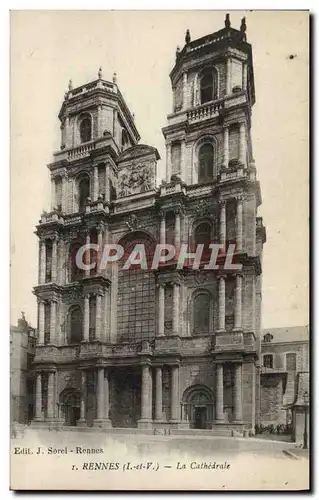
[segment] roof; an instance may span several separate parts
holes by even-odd
[[[293,342],[304,341],[309,341],[309,335],[308,326],[293,326],[289,327],[275,328],[263,329],[262,337],[268,333],[270,333],[273,337],[270,343]]]

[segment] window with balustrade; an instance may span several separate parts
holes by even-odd
[[[213,144],[209,142],[204,142],[200,147],[198,151],[198,183],[208,182],[212,180],[214,176],[214,149]]]
[[[200,99],[202,104],[218,99],[218,77],[216,69],[208,69],[203,72],[200,78]]]
[[[83,143],[91,141],[92,137],[92,123],[91,118],[90,116],[86,116],[81,120],[80,125],[80,137],[81,143]]]

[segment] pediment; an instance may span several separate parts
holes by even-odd
[[[158,153],[157,149],[151,146],[148,145],[144,145],[140,144],[142,145],[137,145],[133,146],[126,150],[121,154],[119,156],[117,160],[117,163],[119,163],[132,160],[133,159],[138,158],[152,154],[155,155],[156,160],[160,159],[159,153]]]

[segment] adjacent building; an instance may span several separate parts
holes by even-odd
[[[296,400],[298,392],[298,380],[303,372],[302,378],[304,381],[305,374],[309,372],[309,332],[307,326],[279,328],[264,329],[261,345],[261,378],[260,382],[261,392],[260,423],[264,425],[271,424],[290,424],[292,421],[292,406]]]
[[[33,374],[31,369],[33,360],[35,354],[36,338],[35,330],[26,322],[24,315],[18,321],[18,326],[10,326],[10,396],[11,400],[10,409],[10,414],[11,422],[15,422],[23,424],[27,423],[33,418],[34,390],[34,383]]]
[[[105,80],[100,69],[97,79],[77,87],[70,82],[58,116],[61,130],[61,145],[48,166],[52,185],[52,211],[42,215],[36,230],[39,240],[39,282],[34,290],[38,303],[38,337],[33,368],[36,379],[34,425],[67,425],[156,429],[198,428],[225,435],[254,431],[260,408],[259,362],[260,354],[262,249],[266,238],[262,218],[257,216],[261,198],[251,139],[251,114],[255,99],[252,47],[247,40],[245,18],[238,29],[232,28],[228,14],[223,29],[193,41],[187,29],[184,48],[176,50],[176,59],[170,75],[174,104],[163,130],[166,148],[166,177],[158,187],[156,182],[159,153],[153,146],[142,144],[134,118],[126,104],[114,74],[111,81]],[[186,265],[180,270],[175,257],[155,270],[133,266],[126,270],[125,258],[137,244],[145,245],[148,265],[158,242],[180,248],[183,243],[194,250],[199,243],[205,246],[199,269]],[[86,261],[93,269],[82,271],[76,263],[76,256],[82,245],[95,243],[100,250],[105,244],[120,244],[124,249],[123,260],[101,269],[95,265],[101,259],[101,250],[92,251]],[[210,243],[220,243],[221,249],[218,258],[219,269],[205,269]],[[235,247],[235,261],[242,266],[240,270],[225,269],[225,253],[231,244]]]

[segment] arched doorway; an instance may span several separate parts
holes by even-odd
[[[207,386],[201,385],[194,385],[185,390],[182,400],[183,412],[183,420],[189,422],[191,428],[198,429],[207,429],[211,428],[214,417],[214,408],[215,404],[213,392]]]
[[[71,389],[66,389],[61,392],[59,399],[59,419],[63,421],[64,419],[64,425],[71,426],[76,426],[76,422],[80,417],[80,391],[76,389],[70,388]]]

